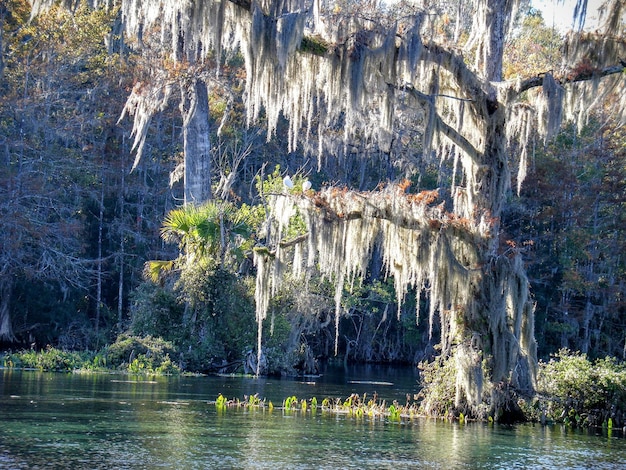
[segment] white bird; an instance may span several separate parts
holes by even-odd
[[[290,175],[288,175],[284,177],[283,182],[284,186],[288,189],[292,189],[294,186],[293,182],[289,176]]]
[[[302,184],[302,188],[303,192],[305,192],[309,190],[312,186],[311,182],[307,180]]]

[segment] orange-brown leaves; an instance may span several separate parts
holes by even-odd
[[[433,230],[439,230],[441,227],[442,223],[440,220],[436,219],[429,219],[428,223],[429,223],[430,228]]]
[[[438,190],[422,191],[419,193],[408,196],[409,201],[416,204],[429,205],[436,201],[439,196]]]
[[[402,192],[406,192],[406,191],[410,186],[411,182],[407,179],[403,179],[398,185],[398,189]]]
[[[585,58],[580,61],[570,70],[565,79],[567,82],[584,80],[589,78],[600,71],[598,68],[592,65],[589,59]]]

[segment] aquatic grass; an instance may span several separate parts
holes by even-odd
[[[222,410],[226,408],[226,403],[227,401],[225,397],[221,394],[219,394],[215,402],[215,405],[218,410]]]
[[[272,412],[275,408],[291,415],[315,415],[320,408],[323,414],[352,416],[357,419],[388,420],[394,422],[399,422],[427,417],[419,412],[419,406],[417,402],[409,403],[409,399],[404,406],[395,400],[389,406],[385,400],[378,400],[374,398],[367,399],[367,394],[353,394],[345,399],[326,397],[321,401],[321,407],[316,397],[298,399],[295,395],[286,397],[283,401],[281,407],[275,407],[272,402],[261,399],[256,395],[250,397],[244,396],[244,401],[238,398],[228,399],[220,393],[216,400],[208,403],[214,404],[218,410],[223,411],[227,409],[253,409]]]

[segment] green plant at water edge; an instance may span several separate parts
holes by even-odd
[[[322,413],[351,416],[358,419],[387,419],[398,423],[404,420],[411,420],[420,416],[415,403],[402,405],[395,401],[389,407],[384,400],[377,402],[373,399],[366,401],[366,394],[361,397],[357,394],[352,394],[346,401],[339,398],[332,399],[328,397],[322,400]],[[256,394],[250,397],[244,395],[244,400],[234,399],[228,400],[220,393],[215,402],[216,409],[221,412],[227,409],[255,409],[273,411],[273,405],[270,400],[267,405],[265,399],[260,399]],[[283,412],[290,414],[295,411],[300,411],[299,416],[307,416],[309,409],[312,416],[316,413],[318,402],[317,398],[305,399],[299,399],[295,396],[288,396],[283,401]]]
[[[454,408],[456,395],[455,382],[456,384],[456,369],[454,361],[449,360],[445,361],[437,360],[433,362],[423,362],[419,364],[420,372],[420,379],[422,387],[419,393],[419,399],[421,400],[420,411],[428,416],[441,417],[447,417]]]
[[[608,426],[623,427],[626,414],[626,366],[613,358],[605,358],[592,361],[584,354],[562,349],[547,362],[540,362],[538,374],[538,396],[523,408],[529,419],[538,421],[559,422],[574,426]]]
[[[83,371],[92,372],[119,369],[133,373],[147,373],[159,375],[171,375],[180,373],[178,366],[171,361],[169,354],[158,347],[159,341],[150,339],[142,341],[125,338],[120,341],[96,353],[86,352],[65,351],[51,347],[40,351],[28,350],[12,353],[5,353],[2,363],[6,367],[13,368],[36,369],[42,371],[57,371],[66,372]],[[129,362],[124,361],[120,355],[128,356]],[[155,341],[149,347],[150,341]]]
[[[180,273],[176,279],[172,278],[163,286],[147,282],[141,285],[133,295],[131,323],[127,336],[139,338],[160,337],[171,345],[170,357],[175,359],[185,371],[213,372],[214,364],[225,363],[234,364],[242,359],[243,353],[251,348],[255,341],[255,329],[249,326],[255,322],[253,291],[254,284],[225,269],[210,269],[198,264],[193,264]]]
[[[247,402],[248,400],[248,406],[251,407],[258,407],[262,405],[263,405],[263,401],[259,398],[258,394],[254,394],[249,396]]]
[[[102,352],[98,352],[100,353],[95,354],[92,360],[88,363],[83,366],[84,369],[89,370],[103,370],[107,368],[107,356]]]
[[[283,404],[283,408],[286,410],[293,410],[297,408],[298,402],[297,397],[295,396],[289,396],[284,400]]]
[[[146,362],[145,357],[140,358],[136,358],[129,364],[128,368],[129,372],[136,374],[143,373],[147,372],[150,368],[146,367]]]
[[[156,373],[160,375],[177,375],[181,373],[179,366],[171,361],[170,357],[166,353],[166,356],[161,363],[155,370]]]
[[[216,408],[220,409],[224,409],[226,406],[227,401],[225,397],[220,393],[217,398],[215,404]]]
[[[120,335],[117,340],[106,349],[106,360],[110,366],[136,374],[147,374],[170,375],[180,373],[180,369],[177,364],[173,363],[170,354],[174,354],[176,351],[171,343],[160,338]]]
[[[3,367],[8,368],[14,368],[15,366],[14,360],[11,353],[5,352],[3,356],[2,361]]]
[[[392,421],[399,421],[400,419],[400,410],[393,404],[391,405],[390,405],[388,410],[389,412],[389,419]]]
[[[145,374],[168,375],[176,375],[180,373],[180,370],[177,365],[173,364],[167,353],[165,356],[160,362],[154,361],[147,355],[140,354],[135,358],[132,361],[128,366],[128,371],[133,374]]]
[[[10,367],[32,369],[36,369],[42,371],[54,371],[71,372],[83,368],[89,367],[93,357],[92,353],[86,352],[72,352],[64,351],[50,346],[44,350],[39,351],[31,350],[25,350],[20,352],[10,353],[6,353],[3,360],[4,367]]]

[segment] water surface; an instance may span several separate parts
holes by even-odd
[[[428,468],[463,469],[486,468],[626,468],[626,440],[618,433],[576,431],[565,427],[530,425],[504,426],[473,423],[461,426],[456,423],[417,419],[400,423],[324,413],[306,414],[264,410],[230,409],[220,412],[211,403],[220,393],[232,399],[257,394],[279,405],[290,394],[302,398],[346,397],[352,393],[375,393],[390,402],[394,399],[404,403],[406,394],[417,393],[417,376],[411,369],[371,368],[328,370],[320,377],[310,377],[299,380],[229,377],[138,378],[103,374],[86,375],[0,370],[0,469],[7,469],[214,469],[241,468],[245,469]]]

